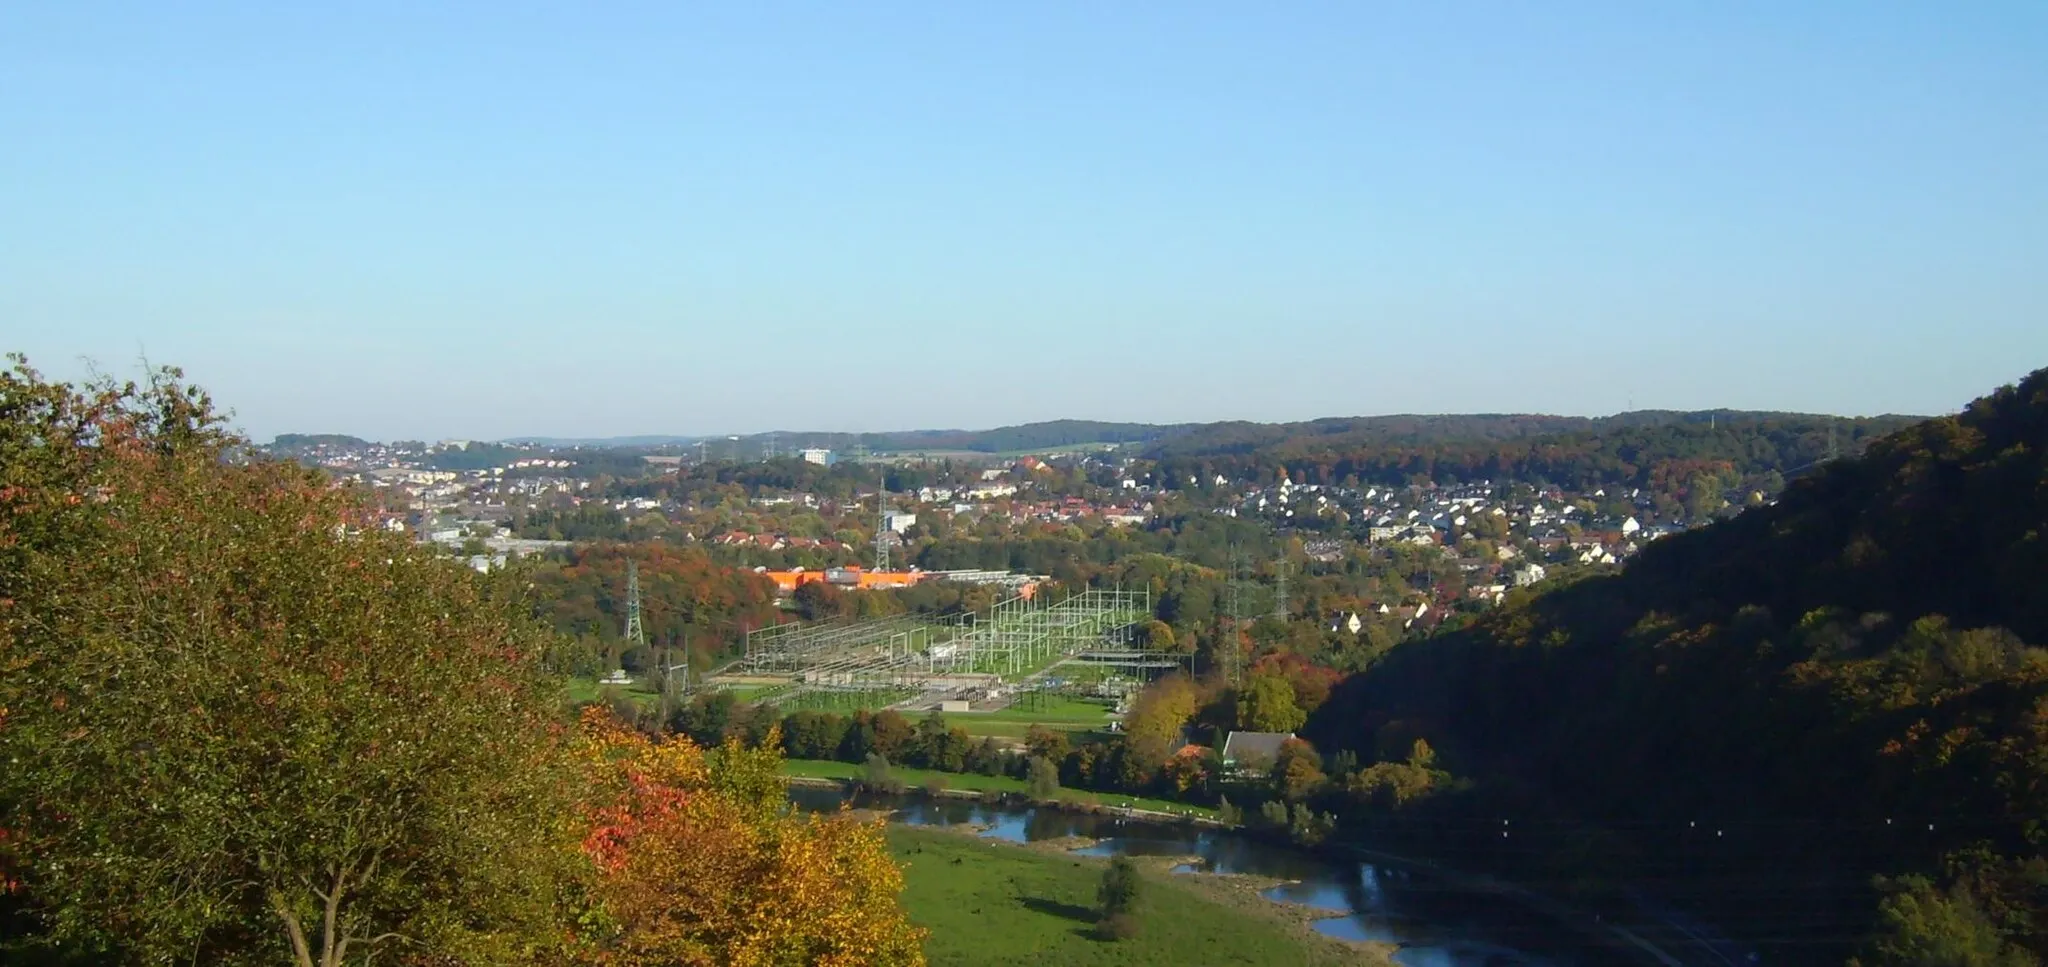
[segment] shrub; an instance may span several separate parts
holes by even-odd
[[[865,760],[859,785],[868,791],[891,794],[900,794],[904,789],[904,783],[895,776],[887,758],[879,752],[870,752]]]
[[[1112,858],[1104,872],[1102,880],[1098,888],[1098,901],[1101,918],[1105,923],[1119,917],[1126,917],[1133,913],[1140,895],[1142,882],[1135,864],[1128,856],[1119,855]]]

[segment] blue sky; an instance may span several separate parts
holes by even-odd
[[[129,370],[138,355],[186,367],[256,435],[319,430],[383,438],[985,426],[1059,417],[1168,421],[1389,413],[1735,407],[1863,413],[1945,411],[2048,360],[2048,4],[1838,2],[951,4],[43,4],[0,1],[0,341],[56,375]]]

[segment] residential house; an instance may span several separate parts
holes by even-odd
[[[1264,732],[1232,731],[1227,736],[1221,758],[1226,769],[1236,772],[1262,772],[1275,762],[1281,747],[1284,743],[1295,738],[1293,732]]]

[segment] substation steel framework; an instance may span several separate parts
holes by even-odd
[[[927,690],[960,687],[970,676],[1004,680],[1033,675],[1061,661],[1085,655],[1105,660],[1145,661],[1134,641],[1137,626],[1151,617],[1150,591],[1087,589],[1055,602],[1013,596],[983,611],[946,622],[930,622],[911,616],[781,625],[749,632],[741,668],[748,674],[787,675],[801,691]]]

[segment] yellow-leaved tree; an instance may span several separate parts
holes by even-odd
[[[922,964],[922,931],[908,923],[895,900],[903,885],[902,872],[888,856],[880,822],[861,823],[848,816],[797,815],[783,797],[778,736],[754,750],[732,742],[708,754],[683,736],[652,740],[593,708],[583,714],[580,750],[591,788],[585,853],[596,868],[588,891],[590,908],[577,942],[581,962],[625,967],[814,965],[840,967]]]

